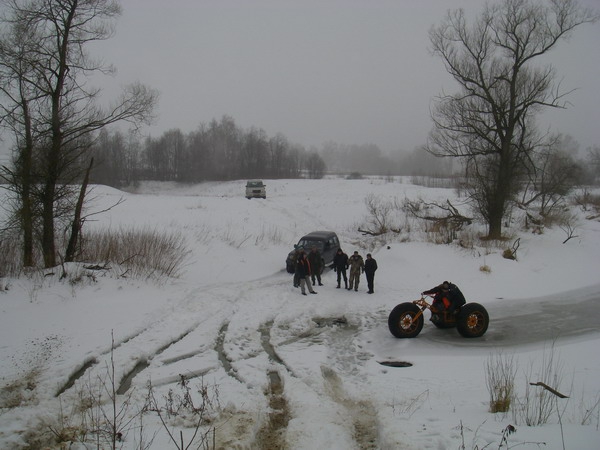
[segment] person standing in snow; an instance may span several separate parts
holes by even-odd
[[[308,255],[308,259],[310,264],[311,270],[311,278],[313,287],[317,281],[319,286],[322,286],[321,275],[324,266],[323,259],[320,252],[318,250],[314,245]]]
[[[354,251],[353,255],[349,259],[350,277],[349,286],[348,290],[352,290],[354,286],[354,291],[357,291],[359,286],[360,276],[361,272],[364,272],[364,262],[362,256],[359,255],[358,251]]]
[[[333,268],[336,273],[337,271],[337,288],[340,288],[341,278],[343,278],[345,285],[345,289],[348,289],[348,281],[346,272],[348,268],[348,258],[347,254],[345,254],[341,248],[338,248],[333,260]]]
[[[300,285],[302,295],[307,295],[305,290],[305,286],[308,286],[308,291],[312,294],[317,294],[313,289],[310,279],[311,272],[310,263],[304,251],[304,249],[300,249],[296,265],[296,269],[295,274],[297,274]]]
[[[378,268],[376,260],[372,258],[372,254],[368,253],[364,264],[364,272],[366,276],[368,288],[368,294],[374,294],[374,276],[375,272]]]
[[[298,276],[297,265],[298,260],[300,253],[300,251],[301,247],[296,247],[295,245],[295,251],[293,257],[294,270],[293,285],[297,289],[300,285],[300,281]]]

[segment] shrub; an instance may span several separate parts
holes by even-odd
[[[359,172],[351,172],[346,178],[346,179],[351,180],[363,179],[363,175]]]
[[[527,426],[539,426],[547,423],[552,415],[555,407],[558,409],[558,404],[556,404],[556,396],[552,391],[537,387],[542,385],[554,387],[555,392],[561,389],[564,366],[555,353],[554,344],[549,350],[545,350],[543,354],[541,364],[536,372],[532,362],[526,377],[525,397],[519,400],[520,407],[515,416],[515,420],[520,418]]]
[[[116,232],[105,230],[89,233],[82,240],[82,250],[78,260],[108,266],[117,264],[120,268],[120,276],[127,276],[137,278],[146,278],[177,277],[189,253],[186,248],[184,238],[178,234],[146,228],[141,230],[131,229],[121,229]]]
[[[574,198],[574,203],[580,207],[585,212],[594,212],[596,213],[600,211],[600,195],[591,193],[586,189],[582,189]]]
[[[21,242],[17,235],[9,232],[4,232],[0,237],[0,278],[5,277],[15,277],[20,274],[22,266],[22,257]]]
[[[485,369],[486,375],[486,383],[490,397],[490,412],[495,413],[509,411],[514,395],[514,382],[516,374],[516,369],[514,363],[513,356],[506,355],[500,352],[492,355],[488,358]]]
[[[88,264],[87,268],[108,270],[113,269],[117,275],[135,278],[150,278],[177,277],[190,252],[186,248],[185,240],[180,234],[152,229],[127,229],[123,228],[116,231],[107,230],[93,231],[82,234],[79,250],[75,258],[75,262]],[[0,236],[0,277],[17,277],[23,272],[23,266],[21,240],[18,236],[5,233]],[[77,277],[82,276],[78,274],[70,278],[70,282],[77,284]],[[35,268],[32,273],[36,272]]]

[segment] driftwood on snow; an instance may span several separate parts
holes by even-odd
[[[428,221],[433,222],[435,227],[440,229],[442,228],[455,230],[459,230],[465,225],[470,225],[474,219],[463,215],[462,215],[454,205],[447,199],[446,202],[442,204],[435,202],[430,203],[422,201],[415,202],[411,201],[407,201],[405,205],[409,213],[417,218]],[[431,207],[434,207],[442,211],[445,215],[430,215],[426,214],[421,210],[426,210]]]
[[[547,390],[553,394],[560,398],[569,398],[569,397],[561,393],[542,382],[531,383],[531,382],[528,384],[535,386],[540,386]]]

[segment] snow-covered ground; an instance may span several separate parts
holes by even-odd
[[[107,399],[114,378],[118,404],[125,402],[119,421],[127,431],[117,448],[140,449],[153,438],[151,449],[175,448],[155,412],[149,412],[127,424],[125,419],[138,413],[148,396],[147,383],[151,381],[159,407],[169,390],[182,396],[181,375],[186,376],[196,405],[201,403],[197,392],[203,385],[212,400],[209,448],[236,449],[422,449],[543,448],[600,449],[599,413],[600,387],[600,224],[580,211],[574,238],[563,244],[567,234],[557,226],[539,235],[516,229],[506,248],[519,236],[518,261],[502,258],[502,248],[481,245],[435,245],[423,239],[416,223],[394,217],[403,232],[384,240],[365,237],[356,230],[369,225],[365,198],[372,195],[381,200],[457,200],[454,190],[419,187],[404,179],[324,180],[267,180],[267,200],[244,198],[245,181],[192,185],[146,184],[133,194],[96,186],[92,209],[101,210],[124,199],[120,205],[86,223],[99,229],[132,227],[166,231],[184,235],[190,254],[179,278],[160,282],[113,277],[98,272],[77,282],[52,276],[1,280],[8,288],[0,294],[0,449],[62,448],[35,446],[36,436],[74,432],[85,428],[80,407],[92,393]],[[285,256],[300,236],[314,230],[336,230],[346,253],[370,251],[378,263],[374,295],[367,295],[364,275],[358,292],[336,289],[335,272],[326,272],[317,295],[302,296],[284,269]],[[387,315],[396,304],[418,298],[420,292],[446,280],[457,283],[469,301],[483,304],[490,313],[490,328],[482,338],[464,339],[453,329],[436,329],[428,320],[417,339],[395,339],[387,328]],[[517,410],[523,404],[528,382],[540,381],[549,372],[557,375],[550,385],[570,398],[555,400],[547,424],[530,428]],[[510,412],[490,414],[485,366],[494,360],[513,361],[517,398]],[[179,416],[165,419],[177,441],[189,442],[193,433],[192,418]],[[109,448],[96,442],[63,448]],[[105,404],[94,411],[112,413],[111,404]],[[408,363],[406,367],[388,367],[381,362]],[[125,376],[134,371],[130,388]],[[87,417],[87,426],[91,430],[95,421]],[[512,424],[517,433],[504,432]]]

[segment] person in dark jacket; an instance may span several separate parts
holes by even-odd
[[[432,311],[439,312],[446,310],[449,312],[454,312],[459,307],[465,304],[466,300],[463,294],[456,285],[445,280],[443,283],[429,290],[423,292],[422,295],[434,295],[434,299],[432,305]]]
[[[313,246],[307,257],[310,263],[311,269],[311,279],[313,287],[317,281],[319,286],[322,286],[321,274],[322,274],[324,268],[324,264],[323,259],[320,252],[318,251],[317,247]]]
[[[300,282],[296,268],[297,268],[297,263],[299,256],[301,247],[296,247],[295,245],[295,250],[292,261],[293,261],[294,267],[293,287],[297,288],[300,286]]]
[[[345,288],[348,289],[348,281],[346,272],[348,268],[348,258],[347,253],[346,255],[340,247],[335,254],[333,261],[333,268],[336,273],[337,271],[337,288],[340,288],[341,278],[343,278],[345,284]]]
[[[300,249],[296,265],[296,273],[298,277],[302,294],[303,295],[307,295],[305,291],[305,284],[308,288],[308,291],[312,294],[316,294],[312,287],[310,279],[311,272],[310,263],[305,253],[304,249]]]
[[[366,254],[366,259],[364,263],[364,272],[367,280],[368,290],[368,294],[374,294],[374,276],[375,272],[378,268],[377,263],[370,253]]]

